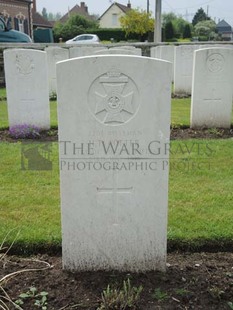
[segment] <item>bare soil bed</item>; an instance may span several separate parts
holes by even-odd
[[[106,272],[101,271],[91,272],[73,273],[62,270],[62,261],[60,256],[52,256],[44,255],[28,258],[24,258],[17,256],[9,256],[0,262],[0,279],[6,275],[19,270],[35,268],[46,268],[48,269],[37,271],[27,271],[19,274],[3,283],[3,288],[10,298],[14,301],[18,299],[19,294],[26,293],[30,287],[35,287],[38,293],[44,291],[48,293],[47,298],[47,305],[45,309],[51,310],[74,309],[98,309],[101,304],[101,295],[108,285],[112,288],[122,288],[123,280],[130,279],[131,285],[138,288],[139,286],[143,287],[139,300],[135,308],[123,308],[126,309],[141,309],[145,310],[160,309],[214,309],[218,310],[227,309],[232,309],[233,297],[233,253],[203,253],[172,253],[168,254],[167,265],[167,272],[161,272],[132,273]],[[21,306],[24,310],[43,309],[34,305],[36,297],[24,298],[24,304]],[[15,309],[13,305],[7,302],[9,309]],[[124,309],[119,307],[114,308],[102,308],[105,309]],[[0,300],[5,301],[3,297]],[[2,291],[0,295],[4,295]]]
[[[218,128],[209,129],[203,128],[199,129],[183,128],[171,128],[171,140],[188,139],[222,139],[233,138],[233,128],[229,129]],[[52,129],[48,131],[46,131],[41,133],[37,140],[42,141],[57,141],[58,137],[58,133],[57,129]],[[11,137],[8,130],[0,130],[0,141],[4,141],[13,142],[21,140],[19,139],[17,140]]]

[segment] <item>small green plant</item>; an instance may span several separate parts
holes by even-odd
[[[222,131],[217,128],[209,128],[208,131],[209,133],[214,135],[221,136],[222,135]]]
[[[160,290],[162,289],[158,288],[156,289],[155,290],[152,296],[152,297],[157,300],[160,301],[167,299],[169,297],[167,293]]]
[[[51,92],[49,97],[50,101],[56,101],[57,100],[57,96],[56,92]]]
[[[109,285],[107,286],[106,290],[103,291],[102,296],[102,301],[100,306],[97,310],[109,310],[116,309],[120,310],[131,309],[136,309],[136,306],[139,300],[140,295],[143,289],[143,287],[141,286],[137,288],[138,287],[132,287],[131,284],[130,279],[125,280],[127,281],[123,281],[123,289],[113,288]]]
[[[228,304],[229,308],[233,310],[233,303],[231,302],[226,303]]]
[[[189,291],[185,289],[181,288],[180,289],[176,289],[175,292],[177,295],[183,296],[189,293]]]
[[[225,292],[220,289],[221,288],[215,287],[213,287],[208,290],[211,296],[216,299],[221,300],[223,295],[224,295]]]
[[[36,288],[34,287],[30,287],[28,291],[26,293],[22,293],[20,294],[18,299],[14,303],[20,306],[23,305],[25,300],[28,299],[30,299],[35,303],[33,304],[42,310],[47,310],[47,297],[48,293],[44,291],[38,293]]]

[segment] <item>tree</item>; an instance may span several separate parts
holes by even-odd
[[[199,36],[205,36],[209,39],[213,37],[214,35],[212,34],[216,32],[216,23],[212,20],[204,20],[206,21],[201,21],[195,25],[194,30],[196,35]]]
[[[176,14],[172,12],[168,13],[166,13],[162,14],[162,27],[165,28],[165,25],[169,23],[170,22],[174,22],[174,20],[176,20],[178,18]]]
[[[174,38],[175,36],[174,29],[173,25],[171,21],[170,21],[166,24],[165,25],[165,40],[169,40]]]
[[[120,20],[121,26],[125,32],[127,37],[130,33],[135,33],[141,35],[141,37],[145,34],[149,32],[154,30],[154,20],[151,13],[147,13],[146,11],[142,10],[135,9],[135,10],[132,9],[127,12],[126,15],[121,17]]]
[[[42,16],[47,20],[48,20],[48,16],[46,8],[43,8],[42,11]]]
[[[210,16],[209,18],[208,15],[204,12],[203,8],[202,8],[198,9],[198,10],[194,16],[192,22],[193,26],[194,26],[199,22],[207,20],[210,20]]]
[[[183,35],[184,40],[186,38],[191,38],[192,37],[190,24],[187,23],[184,28]]]
[[[184,30],[185,26],[189,23],[181,17],[183,16],[177,15],[175,14],[171,12],[172,13],[166,13],[162,15],[163,24],[163,28],[165,28],[165,26],[168,22],[172,22],[174,31],[174,37],[178,38],[181,37],[182,37]]]

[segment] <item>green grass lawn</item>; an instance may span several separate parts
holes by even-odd
[[[204,140],[172,141],[171,146],[169,188],[169,214],[168,239],[173,242],[185,242],[198,245],[209,240],[216,241],[232,241],[233,235],[233,177],[233,144],[231,139],[223,140]],[[21,154],[22,143],[14,143],[0,142],[0,149],[1,158],[0,171],[0,241],[9,232],[13,231],[8,237],[8,242],[12,241],[17,231],[20,231],[17,242],[27,249],[31,245],[42,245],[60,244],[61,240],[59,183],[58,150],[58,145],[54,141],[52,150],[53,169],[49,171],[43,171],[21,170],[22,159]],[[190,126],[190,98],[187,99],[172,99],[171,124],[175,126]],[[0,89],[0,129],[8,128],[7,105],[5,100],[6,94],[5,89]],[[57,127],[57,101],[50,101],[51,126]],[[188,151],[192,149],[189,155]]]
[[[174,126],[189,126],[190,124],[190,111],[191,99],[189,98],[186,98],[182,99],[172,99],[171,104],[171,124]],[[0,101],[0,130],[9,126],[8,124],[8,120],[7,105],[6,101]],[[53,127],[57,127],[57,105],[56,101],[50,101],[50,112],[51,126]],[[0,98],[5,96],[6,92],[4,88],[0,88]],[[232,114],[232,125],[233,123],[233,112]]]
[[[220,140],[201,140],[171,141],[171,153],[169,187],[169,214],[168,239],[172,241],[180,241],[198,245],[209,240],[221,242],[226,241],[232,241],[233,235],[233,177],[233,144],[231,139]],[[3,143],[0,146],[1,161],[0,170],[0,241],[4,238],[7,232],[14,230],[8,238],[8,242],[12,241],[16,232],[21,231],[16,242],[26,249],[33,245],[43,245],[47,246],[60,244],[61,240],[60,209],[59,184],[58,150],[57,143],[53,143],[52,155],[53,167],[52,171],[39,171],[21,170],[21,143]],[[187,152],[192,149],[191,154]]]

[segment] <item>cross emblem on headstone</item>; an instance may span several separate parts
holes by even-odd
[[[118,187],[114,178],[114,183],[112,187],[97,187],[97,193],[99,194],[103,194],[112,195],[112,200],[113,218],[113,225],[118,225],[119,223],[119,210],[118,195],[123,194],[131,194],[133,189],[133,187]]]

